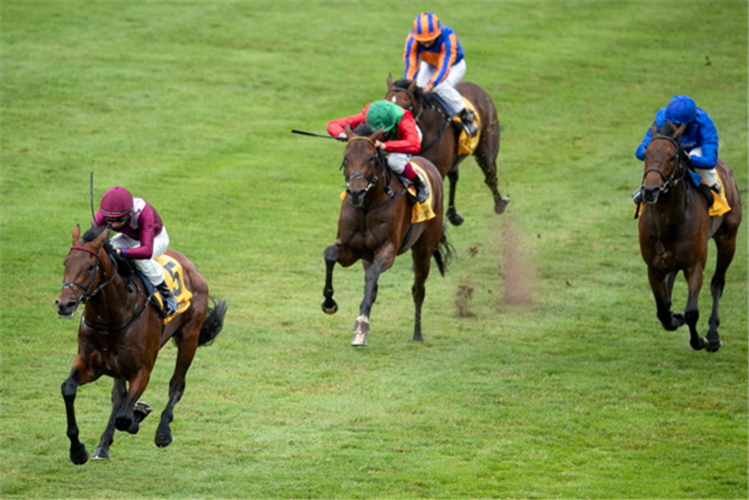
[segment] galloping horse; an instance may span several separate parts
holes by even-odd
[[[346,195],[341,207],[336,241],[324,251],[326,275],[322,308],[325,313],[334,314],[339,308],[333,296],[332,272],[336,262],[347,268],[361,259],[365,272],[365,292],[354,328],[353,346],[366,346],[369,329],[369,315],[377,295],[379,276],[393,265],[395,257],[411,249],[414,268],[414,279],[412,294],[415,306],[414,341],[422,341],[421,322],[421,310],[425,295],[425,283],[430,271],[431,259],[433,255],[443,276],[452,253],[443,224],[443,191],[442,180],[435,166],[425,158],[415,157],[410,160],[424,169],[431,187],[431,208],[435,216],[423,222],[412,222],[412,208],[409,203],[404,185],[389,169],[383,154],[373,143],[383,137],[381,130],[365,135],[356,135],[347,124],[345,130],[348,141],[342,165],[346,182]]]
[[[459,174],[459,165],[468,156],[459,153],[459,140],[461,131],[451,124],[455,123],[431,94],[423,92],[416,82],[402,79],[393,83],[392,76],[388,75],[387,82],[388,90],[384,98],[412,112],[423,134],[422,147],[419,155],[434,163],[443,178],[448,177],[450,181],[449,201],[446,215],[452,224],[457,226],[463,223],[464,218],[455,209],[455,195]],[[455,86],[461,95],[472,103],[480,119],[480,137],[473,155],[484,174],[486,183],[493,195],[496,214],[503,213],[509,201],[509,197],[502,197],[498,189],[498,184],[496,160],[500,145],[500,128],[496,108],[490,96],[478,85],[468,82],[462,82]]]
[[[210,308],[207,283],[192,263],[177,251],[170,250],[166,253],[181,265],[183,272],[181,285],[192,293],[191,306],[163,326],[160,308],[150,304],[150,295],[141,280],[135,276],[128,262],[117,255],[107,240],[108,230],[101,228],[91,228],[81,238],[80,227],[76,226],[72,233],[72,246],[64,262],[63,290],[56,301],[58,316],[71,319],[80,303],[85,305],[78,332],[78,353],[73,363],[69,377],[62,383],[61,391],[65,402],[67,418],[67,435],[70,441],[70,460],[79,466],[88,460],[89,454],[84,444],[80,441],[74,406],[77,388],[106,375],[114,379],[111,416],[93,455],[93,459],[109,459],[109,447],[113,443],[115,429],[133,434],[138,432],[140,423],[152,409],[138,400],[146,388],[159,351],[171,337],[178,347],[175,369],[169,385],[169,401],[162,413],[155,437],[155,444],[160,447],[168,446],[173,440],[170,427],[174,407],[184,393],[186,373],[194,357],[197,347],[211,343],[222,329],[226,305],[222,300]]]
[[[645,168],[642,185],[644,205],[639,222],[639,238],[642,257],[647,265],[649,282],[656,302],[658,318],[666,330],[672,331],[686,323],[690,331],[690,344],[693,349],[714,352],[720,348],[721,342],[717,329],[720,322],[718,309],[725,282],[725,275],[735,253],[737,232],[742,218],[742,209],[738,190],[732,171],[721,159],[716,168],[723,182],[723,189],[732,211],[721,216],[709,217],[707,199],[692,184],[686,162],[688,158],[678,141],[686,128],[686,123],[678,127],[668,121],[660,131],[655,124],[651,130],[653,138],[645,153]],[[713,301],[707,338],[700,338],[696,327],[699,317],[698,302],[708,250],[708,240],[714,239],[717,249],[717,263],[710,287]],[[676,274],[683,271],[688,287],[688,298],[684,314],[676,314],[671,311],[671,296]]]

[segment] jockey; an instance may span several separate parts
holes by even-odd
[[[454,31],[450,28],[440,24],[438,17],[429,11],[418,15],[414,20],[413,29],[407,36],[404,49],[405,70],[403,78],[409,81],[416,79],[416,84],[426,92],[432,91],[445,101],[452,110],[462,121],[466,132],[473,137],[479,130],[474,122],[474,113],[466,107],[460,93],[453,87],[461,81],[466,71],[466,65],[462,48]]]
[[[375,131],[382,128],[384,133],[383,140],[375,141],[375,146],[387,153],[388,166],[396,173],[404,177],[414,184],[417,191],[416,197],[418,202],[423,203],[429,197],[429,188],[427,184],[410,165],[409,160],[412,154],[418,153],[421,148],[421,134],[416,125],[412,113],[393,103],[383,100],[379,100],[365,106],[361,112],[355,115],[334,120],[328,123],[327,128],[328,133],[332,136],[341,138],[345,137],[344,129],[347,122],[353,130],[359,125],[365,123]]]
[[[165,281],[161,266],[154,260],[165,252],[169,244],[169,237],[160,217],[152,205],[140,198],[134,198],[127,189],[118,186],[110,189],[102,196],[100,207],[94,217],[94,226],[105,227],[119,233],[111,239],[111,244],[122,257],[132,260],[133,264],[144,274],[164,298],[164,318],[176,313],[177,302]]]
[[[720,194],[721,190],[716,177],[715,169],[718,158],[718,134],[712,120],[704,110],[696,106],[695,101],[686,95],[678,95],[673,97],[668,106],[659,110],[655,116],[655,123],[659,130],[667,120],[677,125],[688,124],[686,129],[679,139],[680,144],[689,157],[689,166],[702,177],[705,181],[716,193]],[[635,155],[640,160],[645,160],[645,151],[652,139],[652,131],[648,129],[641,144],[637,149]],[[641,202],[641,188],[632,195],[636,204]]]

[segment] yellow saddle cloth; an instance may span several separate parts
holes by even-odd
[[[422,167],[412,162],[409,162],[411,166],[417,173],[429,186],[429,195],[427,199],[424,203],[414,203],[412,210],[412,223],[418,223],[437,217],[432,208],[433,202],[433,187],[428,176]],[[409,193],[415,196],[416,190],[412,183],[408,188]]]
[[[166,318],[162,319],[162,324],[166,325],[175,317],[188,309],[191,303],[190,300],[193,295],[185,285],[183,270],[181,264],[175,259],[167,255],[161,255],[155,259],[162,267],[166,283],[177,301],[177,309],[175,313]],[[163,300],[160,293],[154,294],[154,296],[163,310]]]
[[[473,104],[467,99],[463,97],[466,107],[474,113],[474,123],[479,130],[474,138],[470,136],[463,129],[458,140],[458,154],[462,156],[468,156],[472,155],[476,148],[481,135],[481,119]],[[453,121],[462,122],[459,117],[453,117]]]

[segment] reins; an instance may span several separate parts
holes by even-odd
[[[63,281],[63,288],[68,288],[73,290],[75,285],[79,287],[84,291],[82,298],[76,298],[77,302],[85,304],[89,300],[96,296],[99,292],[108,286],[114,279],[118,273],[118,264],[115,258],[109,257],[115,270],[107,281],[103,282],[91,293],[91,289],[98,275],[100,266],[101,259],[100,254],[88,248],[81,246],[72,246],[70,250],[75,250],[84,251],[95,256],[97,260],[94,268],[91,274],[91,279],[86,286],[74,281]],[[85,315],[81,321],[88,327],[92,329],[109,333],[115,333],[124,330],[135,322],[142,314],[148,306],[150,297],[143,302],[143,306],[138,310],[136,310],[131,319],[122,326],[113,328],[94,325],[86,320]],[[101,271],[106,277],[106,272],[102,269]]]

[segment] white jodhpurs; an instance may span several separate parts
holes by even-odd
[[[388,153],[387,158],[388,165],[393,172],[400,175],[403,171],[407,163],[410,159],[412,155],[404,153]],[[423,135],[420,129],[417,124],[416,128],[419,135],[419,142],[422,143]]]
[[[169,241],[169,237],[165,227],[162,227],[162,231],[154,238],[152,259],[129,259],[149,280],[156,287],[164,281],[164,276],[161,267],[154,259],[162,255],[168,249]],[[117,248],[136,248],[141,246],[140,242],[124,234],[120,233],[113,237],[110,241],[113,246]]]
[[[717,179],[715,171],[715,167],[711,168],[693,168],[693,170],[703,178],[705,182],[708,186],[713,186],[717,183]],[[689,151],[688,154],[690,158],[696,156],[702,156],[702,151],[700,146]]]
[[[467,67],[464,59],[458,63],[451,67],[448,77],[433,89],[433,92],[443,99],[457,115],[465,108],[465,104],[460,94],[454,87],[461,81],[465,74]],[[430,79],[438,70],[438,69],[421,60],[419,70],[417,75],[416,82],[419,87],[423,87],[428,84]]]

